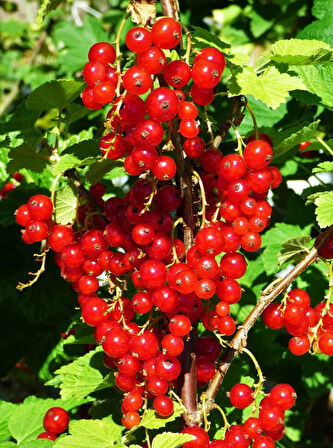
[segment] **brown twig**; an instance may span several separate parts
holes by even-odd
[[[178,128],[177,120],[173,120],[171,127],[171,139],[173,144],[179,182],[182,198],[182,217],[184,222],[183,231],[185,250],[188,251],[193,244],[194,236],[194,222],[192,190],[192,166],[190,162],[184,159],[182,144],[179,133],[175,130]],[[192,426],[198,423],[199,414],[197,404],[197,389],[196,366],[195,341],[195,330],[192,330],[188,338],[185,342],[184,350],[181,356],[182,372],[179,384],[181,391],[181,400],[187,411],[183,416],[186,425]],[[177,0],[161,0],[163,15],[179,20],[179,8]]]
[[[271,287],[266,288],[262,293],[257,303],[238,330],[231,342],[229,347],[226,351],[218,368],[208,387],[206,394],[207,397],[205,410],[208,414],[214,407],[214,401],[217,393],[230,366],[236,356],[246,344],[248,333],[258,319],[269,304],[282,292],[287,288],[292,281],[296,278],[316,260],[319,254],[319,250],[333,231],[333,227],[331,227],[324,233],[322,238],[318,244],[314,246],[301,262],[296,265],[289,273],[278,282],[274,282]]]
[[[240,125],[244,117],[244,113],[243,108],[244,105],[243,100],[244,98],[241,94],[240,96],[236,96],[232,98],[232,103],[230,112],[228,117],[226,121],[222,125],[217,136],[215,138],[212,145],[212,149],[218,149],[223,139],[229,130],[233,123],[236,127]]]
[[[5,113],[8,108],[16,98],[20,90],[21,85],[23,81],[22,79],[14,84],[10,92],[4,96],[0,105],[0,117]],[[45,30],[40,36],[33,49],[30,55],[25,62],[25,65],[29,66],[32,65],[44,42],[47,36],[47,32]]]

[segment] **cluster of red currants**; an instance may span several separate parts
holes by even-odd
[[[17,185],[21,183],[23,179],[24,178],[22,174],[18,172],[15,172],[13,175],[13,180],[9,182],[6,183],[0,190],[0,199],[4,199],[6,198],[8,193],[14,190],[17,186]]]
[[[22,239],[27,244],[32,244],[36,242],[39,242],[47,238],[49,232],[49,228],[51,224],[50,220],[53,212],[53,205],[51,199],[44,195],[39,194],[31,197],[27,204],[23,204],[16,210],[15,217],[16,221],[20,226],[25,227],[24,231],[22,233]]]
[[[288,384],[278,384],[273,388],[269,394],[262,399],[259,405],[259,417],[250,417],[241,425],[233,425],[229,427],[223,440],[215,440],[209,443],[209,438],[207,432],[198,427],[189,427],[184,429],[182,433],[191,434],[196,438],[192,441],[184,444],[184,448],[248,448],[252,441],[252,448],[275,448],[275,441],[281,440],[284,436],[284,412],[290,409],[294,406],[296,399],[296,394],[294,389]],[[252,389],[246,384],[239,383],[232,387],[229,396],[232,405],[240,409],[244,409],[253,403],[254,395]]]
[[[60,407],[53,407],[48,410],[45,414],[43,421],[43,425],[45,430],[46,431],[38,435],[37,439],[48,439],[54,441],[56,440],[58,435],[64,432],[68,428],[69,422],[69,415],[66,410]]]
[[[263,321],[268,327],[276,330],[285,327],[288,333],[293,336],[289,342],[289,348],[290,352],[297,356],[303,355],[311,350],[317,353],[322,353],[333,356],[333,305],[327,301],[323,301],[313,308],[311,304],[310,296],[302,289],[292,289],[281,303],[271,303],[263,313]]]

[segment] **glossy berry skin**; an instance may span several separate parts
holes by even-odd
[[[88,230],[83,236],[80,242],[83,251],[85,256],[89,259],[93,259],[93,260],[97,259],[100,254],[107,249],[108,246],[107,241],[103,234],[102,230]]]
[[[275,448],[275,444],[273,440],[269,437],[265,436],[260,436],[255,440],[253,444],[253,448]]]
[[[101,298],[94,298],[85,303],[82,308],[82,315],[83,319],[88,325],[93,326],[97,326],[101,322],[106,319],[105,315],[108,307],[107,303]],[[83,290],[82,293],[86,294]]]
[[[195,136],[197,137],[186,139],[183,146],[183,147],[185,154],[190,158],[197,158],[202,156],[205,150],[205,144],[203,140],[198,136]]]
[[[291,409],[294,405],[296,401],[296,393],[293,387],[288,384],[277,384],[270,392],[269,396],[274,406],[278,407],[285,411],[286,410]]]
[[[271,303],[265,310],[263,313],[263,320],[265,324],[266,325],[270,328],[275,330],[283,328],[283,327],[285,323],[284,318],[281,311],[279,303]]]
[[[273,152],[271,147],[266,141],[262,140],[254,140],[247,144],[244,150],[244,158],[248,166],[253,169],[262,169],[269,165],[273,157]]]
[[[162,345],[163,351],[163,352],[168,354],[171,356],[176,356],[180,355],[183,351],[184,347],[184,343],[181,337],[176,336],[172,334],[168,334],[163,337],[161,345]]]
[[[30,222],[32,219],[30,214],[29,209],[27,204],[23,204],[25,205],[22,205],[16,210],[15,215],[15,219],[17,224],[24,227],[28,226]]]
[[[304,290],[300,289],[293,289],[288,293],[288,297],[287,301],[288,303],[292,303],[300,307],[303,311],[307,311],[309,308],[311,304],[311,300],[309,295]]]
[[[181,366],[178,358],[168,355],[163,355],[158,357],[156,361],[156,375],[165,380],[170,381],[175,380],[179,375],[181,370]]]
[[[53,205],[51,201],[47,196],[43,195],[34,195],[29,199],[27,204],[31,218],[33,219],[45,221],[51,217],[53,210]]]
[[[166,64],[166,58],[164,52],[159,47],[153,46],[144,52],[138,54],[137,58],[137,62],[139,66],[143,67],[148,73],[153,74],[157,74],[162,71]]]
[[[127,46],[132,52],[139,53],[143,52],[147,50],[151,47],[152,43],[152,37],[150,31],[142,27],[135,27],[128,31],[126,35],[125,41]]]
[[[175,336],[182,337],[186,336],[190,331],[191,329],[191,323],[190,319],[186,316],[182,315],[176,315],[170,320],[169,325],[168,327],[170,332]]]
[[[49,234],[47,242],[50,248],[56,252],[60,252],[64,249],[66,245],[70,244],[74,239],[74,233],[72,228],[62,225],[53,225]]]
[[[319,255],[327,259],[332,259],[333,257],[333,235],[331,234],[327,239],[323,245],[319,250]],[[321,240],[322,238],[322,234],[321,234],[317,237],[316,242],[317,245]]]
[[[88,275],[82,275],[78,282],[78,288],[81,293],[88,295],[93,293],[97,291],[99,287],[99,283],[95,276]]]
[[[192,119],[188,120],[181,120],[179,127],[179,130],[181,134],[184,138],[192,138],[196,137],[199,133],[199,122],[196,121]]]
[[[238,302],[241,298],[242,290],[240,285],[236,280],[229,278],[227,278],[217,283],[217,288],[216,292],[219,299],[221,301],[227,302],[229,304],[233,304]]]
[[[196,367],[197,381],[202,384],[206,383],[214,376],[215,372],[216,371],[214,362],[213,362],[209,356],[203,355],[198,355],[197,358]]]
[[[107,355],[113,358],[118,358],[124,355],[128,351],[130,338],[127,332],[120,328],[111,329],[106,335],[104,341],[102,344],[103,349]]]
[[[152,358],[156,355],[159,346],[157,336],[156,338],[155,334],[149,331],[144,331],[143,333],[138,335],[134,335],[131,339],[129,348],[131,352],[141,360],[145,361]]]
[[[173,402],[168,396],[161,395],[161,396],[156,397],[153,402],[153,407],[158,414],[162,417],[166,417],[170,416],[173,412],[174,407]]]
[[[263,432],[260,426],[260,422],[258,418],[254,417],[249,417],[244,423],[243,425],[244,431],[248,434],[251,439],[255,439],[259,437],[262,433]]]
[[[165,264],[160,261],[156,260],[147,260],[140,266],[139,271],[142,279],[144,283],[148,289],[157,288],[163,286],[166,280],[166,269]]]
[[[103,81],[97,84],[96,84],[94,88],[93,87],[94,99],[95,99],[97,103],[104,105],[110,103],[113,99],[115,95],[115,86],[113,82]]]
[[[224,317],[220,317],[218,321],[218,328],[219,332],[223,335],[229,336],[233,334],[234,333],[236,329],[236,325],[234,319],[230,316],[226,316]]]
[[[165,49],[171,49],[178,45],[180,41],[181,35],[181,28],[180,24],[171,18],[162,18],[157,20],[153,26],[151,31],[153,43],[158,47]]]
[[[224,157],[221,162],[219,169],[219,174],[223,177],[228,180],[236,180],[240,178],[245,174],[246,170],[246,164],[243,157],[237,154],[231,154]]]
[[[196,119],[198,115],[198,108],[192,103],[188,101],[184,101],[179,105],[178,110],[178,115],[181,120],[187,120]]]
[[[37,439],[46,439],[54,441],[57,439],[57,436],[54,434],[48,432],[44,432],[40,434],[37,437]]]
[[[213,47],[208,47],[200,50],[200,52],[196,55],[194,59],[194,63],[198,62],[200,60],[206,60],[214,62],[220,66],[222,71],[224,70],[225,66],[225,58],[222,52],[217,49]]]
[[[148,96],[146,102],[147,111],[151,118],[159,122],[169,121],[176,116],[178,109],[178,100],[176,94],[170,89],[166,87],[159,87],[152,91]]]
[[[48,228],[47,224],[43,221],[39,220],[31,220],[26,228],[25,232],[27,233],[27,236],[29,240],[33,242],[37,242],[41,241],[47,237],[48,233]]]
[[[91,61],[95,62],[96,61],[105,64],[111,64],[115,61],[116,57],[116,53],[114,47],[110,44],[106,42],[98,42],[91,47],[88,53],[88,57],[89,61]]]
[[[214,98],[214,90],[211,88],[202,88],[195,84],[193,84],[191,90],[191,95],[193,102],[201,106],[209,105],[209,104],[213,102]]]
[[[67,429],[69,422],[69,415],[66,410],[60,407],[53,407],[47,411],[44,417],[43,421],[43,425],[46,431],[53,434],[57,435],[63,432]]]
[[[216,86],[220,80],[222,74],[222,70],[220,66],[216,63],[212,61],[200,59],[193,65],[192,72],[192,77],[193,81],[198,87],[206,89],[208,88],[212,88]]]
[[[232,445],[228,442],[225,440],[214,440],[207,446],[210,448],[233,448],[233,445]]]
[[[140,145],[145,145],[156,146],[162,142],[164,134],[163,128],[161,124],[151,119],[147,119],[137,124],[134,131],[134,135],[136,142]]]
[[[89,62],[84,66],[83,71],[83,77],[85,81],[89,86],[93,86],[98,82],[103,81],[107,76],[107,69],[105,65],[105,64],[98,62]]]
[[[247,385],[242,383],[240,383],[233,386],[230,392],[229,398],[232,405],[237,408],[239,409],[243,409],[249,406],[253,401],[253,392],[251,388]]]
[[[163,75],[166,82],[171,86],[179,89],[183,87],[188,83],[191,78],[191,71],[189,66],[184,61],[178,60],[174,60],[176,61],[172,61],[166,65]]]
[[[141,95],[147,92],[152,86],[152,81],[151,76],[144,68],[137,66],[133,66],[127,70],[123,77],[123,83],[124,87],[129,93],[137,95]]]
[[[318,343],[320,351],[326,355],[331,356],[333,356],[333,332],[327,332],[320,336]]]
[[[246,273],[247,264],[243,255],[237,252],[225,254],[222,258],[220,262],[220,266],[222,274],[223,275],[228,278],[236,279],[241,277]]]
[[[204,448],[208,447],[209,443],[209,438],[207,432],[203,429],[199,427],[193,426],[191,427],[187,427],[181,431],[184,434],[190,434],[194,436],[196,438],[192,441],[186,443],[181,446],[184,448]]]
[[[155,177],[160,180],[164,181],[171,180],[175,175],[177,171],[177,167],[175,161],[170,156],[162,155],[158,157],[157,158],[152,167],[152,172]]]
[[[260,424],[263,430],[272,431],[272,432],[277,431],[283,426],[284,422],[284,414],[283,410],[277,407],[268,407],[260,410],[259,416]]]
[[[126,428],[130,429],[139,424],[141,419],[139,414],[136,412],[128,412],[122,417],[121,421],[123,426]]]

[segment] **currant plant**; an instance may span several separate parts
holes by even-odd
[[[10,177],[3,188],[2,213],[15,210],[15,238],[21,225],[21,241],[32,248],[40,268],[25,281],[15,272],[18,289],[34,308],[32,291],[44,287],[44,306],[53,308],[47,297],[64,288],[64,306],[48,320],[61,337],[40,365],[30,349],[20,353],[17,367],[39,376],[46,385],[61,390],[59,400],[28,398],[20,405],[3,402],[3,446],[36,446],[75,447],[266,448],[289,446],[302,439],[301,428],[293,427],[293,419],[302,412],[297,399],[307,388],[323,395],[331,383],[325,369],[319,378],[317,370],[333,356],[333,276],[332,149],[326,111],[333,108],[333,100],[325,90],[332,67],[333,52],[328,43],[307,37],[277,40],[253,65],[236,46],[181,18],[177,0],[162,0],[160,4],[131,0],[118,25],[114,39],[108,39],[101,28],[80,57],[80,80],[60,79],[45,83],[33,91],[2,124]],[[292,183],[299,170],[307,175],[308,186],[299,198]],[[303,123],[311,107],[315,108],[316,121]],[[40,25],[48,7],[44,3],[38,15]],[[60,276],[56,289],[50,288],[50,278]],[[297,377],[296,370],[301,368],[304,385]]]

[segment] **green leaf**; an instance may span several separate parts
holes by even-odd
[[[283,63],[294,66],[299,65],[310,65],[333,61],[333,51],[328,44],[318,40],[288,39],[290,40],[282,40],[278,41],[272,45],[270,59],[278,63]]]
[[[302,90],[305,88],[301,79],[286,73],[280,73],[277,68],[272,66],[267,68],[264,72],[259,75],[258,76],[252,67],[243,67],[241,71],[234,75],[229,84],[229,91],[231,96],[243,94],[244,95],[253,95],[255,98],[260,100],[273,109],[278,108],[281,103],[284,103],[289,96],[289,91],[297,89]]]
[[[180,405],[178,403],[174,402],[174,410],[173,414],[169,417],[165,418],[159,417],[153,409],[149,409],[145,415],[142,419],[140,423],[137,427],[144,427],[148,429],[159,429],[164,427],[166,423],[172,422],[173,421],[177,418],[184,412]]]
[[[297,72],[301,78],[307,90],[318,98],[319,98],[321,104],[328,108],[333,109],[333,65],[331,64],[318,68],[313,66],[295,67],[292,69]]]
[[[18,444],[19,448],[49,448],[54,446],[54,442],[50,440],[40,439],[32,441]]]
[[[8,402],[2,401],[0,403],[0,441],[7,440],[10,436],[10,432],[8,428],[8,422],[9,418],[15,411],[17,407],[17,405]]]
[[[316,211],[315,211],[318,224],[321,228],[325,228],[333,224],[333,191],[328,191],[330,192],[325,192],[316,198],[314,202],[316,206]]]
[[[333,41],[332,8],[332,4],[331,0],[315,0],[313,9],[313,13],[316,17],[320,19],[313,22],[307,26],[299,33],[297,37],[304,39],[314,39],[321,40],[327,43],[333,48]]]
[[[43,0],[43,1],[39,9],[37,14],[36,23],[39,27],[40,26],[42,25],[47,15],[50,11],[54,10],[58,7],[61,2],[61,0]]]
[[[191,36],[195,43],[197,48],[202,48],[211,46],[216,48],[222,51],[228,48],[230,48],[230,45],[226,43],[221,40],[216,36],[208,31],[200,27],[196,26],[192,26],[194,32]]]
[[[41,111],[55,108],[60,110],[66,107],[75,100],[79,96],[83,89],[85,84],[81,81],[69,80],[62,79],[64,80],[51,81],[44,84],[32,92],[28,97],[26,101],[26,106],[33,111],[41,112]]]
[[[303,257],[305,253],[309,253],[309,244],[313,239],[309,236],[302,236],[300,237],[292,238],[281,244],[283,248],[278,255],[278,259],[281,266],[284,262],[298,262],[300,257]]]
[[[7,171],[11,174],[23,168],[31,170],[31,171],[40,173],[46,168],[49,163],[49,156],[44,149],[40,151],[36,149],[36,147],[30,144],[24,143],[17,147],[10,149],[8,156],[10,160],[7,166]]]
[[[262,257],[266,273],[269,275],[276,273],[279,265],[278,254],[280,252],[282,244],[288,239],[296,238],[303,235],[308,235],[310,230],[308,225],[306,228],[302,229],[297,225],[294,225],[282,223],[276,223],[274,227],[270,229],[263,235],[262,240],[262,246],[265,248],[262,254]]]
[[[152,446],[152,448],[178,448],[184,444],[185,443],[193,440],[196,438],[192,435],[190,434],[186,434],[167,432],[163,432],[165,433],[159,434],[153,439]]]
[[[34,441],[39,433],[43,432],[43,419],[46,411],[52,407],[59,406],[67,410],[69,410],[77,406],[81,403],[76,400],[67,400],[69,401],[46,399],[47,400],[41,399],[30,395],[22,404],[18,405],[14,413],[9,418],[8,428],[12,437],[16,439],[18,443]]]
[[[281,104],[277,109],[273,110],[271,109],[265,104],[262,101],[254,99],[250,94],[247,98],[248,102],[252,109],[256,118],[257,122],[259,128],[267,127],[271,128],[283,118],[287,113],[287,104]],[[241,135],[245,135],[253,131],[253,121],[250,114],[248,110],[245,111],[245,116],[241,124],[238,128]]]
[[[273,21],[272,20],[268,20],[263,17],[253,10],[248,15],[251,20],[250,25],[250,29],[254,37],[257,38],[261,36],[272,27],[273,23]]]
[[[64,225],[71,224],[75,221],[77,206],[77,191],[71,184],[67,184],[56,191],[55,200],[55,219],[58,224],[62,224]]]
[[[106,174],[110,180],[110,175],[112,176],[113,170],[115,169],[116,176],[112,177],[118,177],[127,173],[124,172],[123,166],[120,162],[108,160],[104,160],[102,161],[98,161],[90,165],[88,170],[86,173],[85,177],[90,184],[94,184],[104,177]]]
[[[86,56],[90,48],[95,42],[106,41],[113,42],[112,38],[109,39],[107,34],[101,25],[101,20],[87,14],[82,25],[83,26],[75,26],[72,21],[63,20],[59,21],[53,28],[52,37],[59,51],[57,57],[57,61],[61,68],[61,73],[68,73],[72,74],[76,71],[81,71],[83,66],[82,61],[82,56]]]
[[[12,442],[4,442],[0,443],[0,448],[8,448],[17,447],[17,444],[16,444]]]
[[[99,420],[79,420],[71,422],[69,429],[70,435],[61,438],[54,442],[54,448],[109,448],[116,445],[116,443],[120,441],[123,428],[121,426],[113,424],[107,421]]]
[[[100,154],[98,143],[94,140],[85,140],[81,142],[68,147],[63,152],[60,157],[60,160],[53,166],[52,171],[55,176],[68,170],[74,168],[80,167],[85,165],[89,165],[95,162],[96,157]]]
[[[97,347],[97,348],[80,357],[71,363],[63,366],[54,373],[60,375],[60,380],[61,398],[66,399],[73,397],[79,399],[83,398],[96,391],[111,387],[114,383],[114,377],[113,373],[103,376],[102,372],[106,370],[103,367],[103,351],[101,347]]]
[[[288,129],[281,131],[272,131],[271,136],[273,140],[274,144],[274,160],[278,159],[278,158],[286,153],[290,150],[304,141],[309,140],[314,137],[320,121],[318,120],[313,123]]]
[[[328,356],[322,355],[315,356],[307,356],[302,363],[302,379],[305,385],[307,393],[310,397],[314,397],[322,395],[326,393],[332,386],[332,380],[331,369],[332,365]]]
[[[333,172],[333,162],[329,161],[325,161],[327,162],[322,162],[317,165],[312,171],[313,173],[322,172]]]

